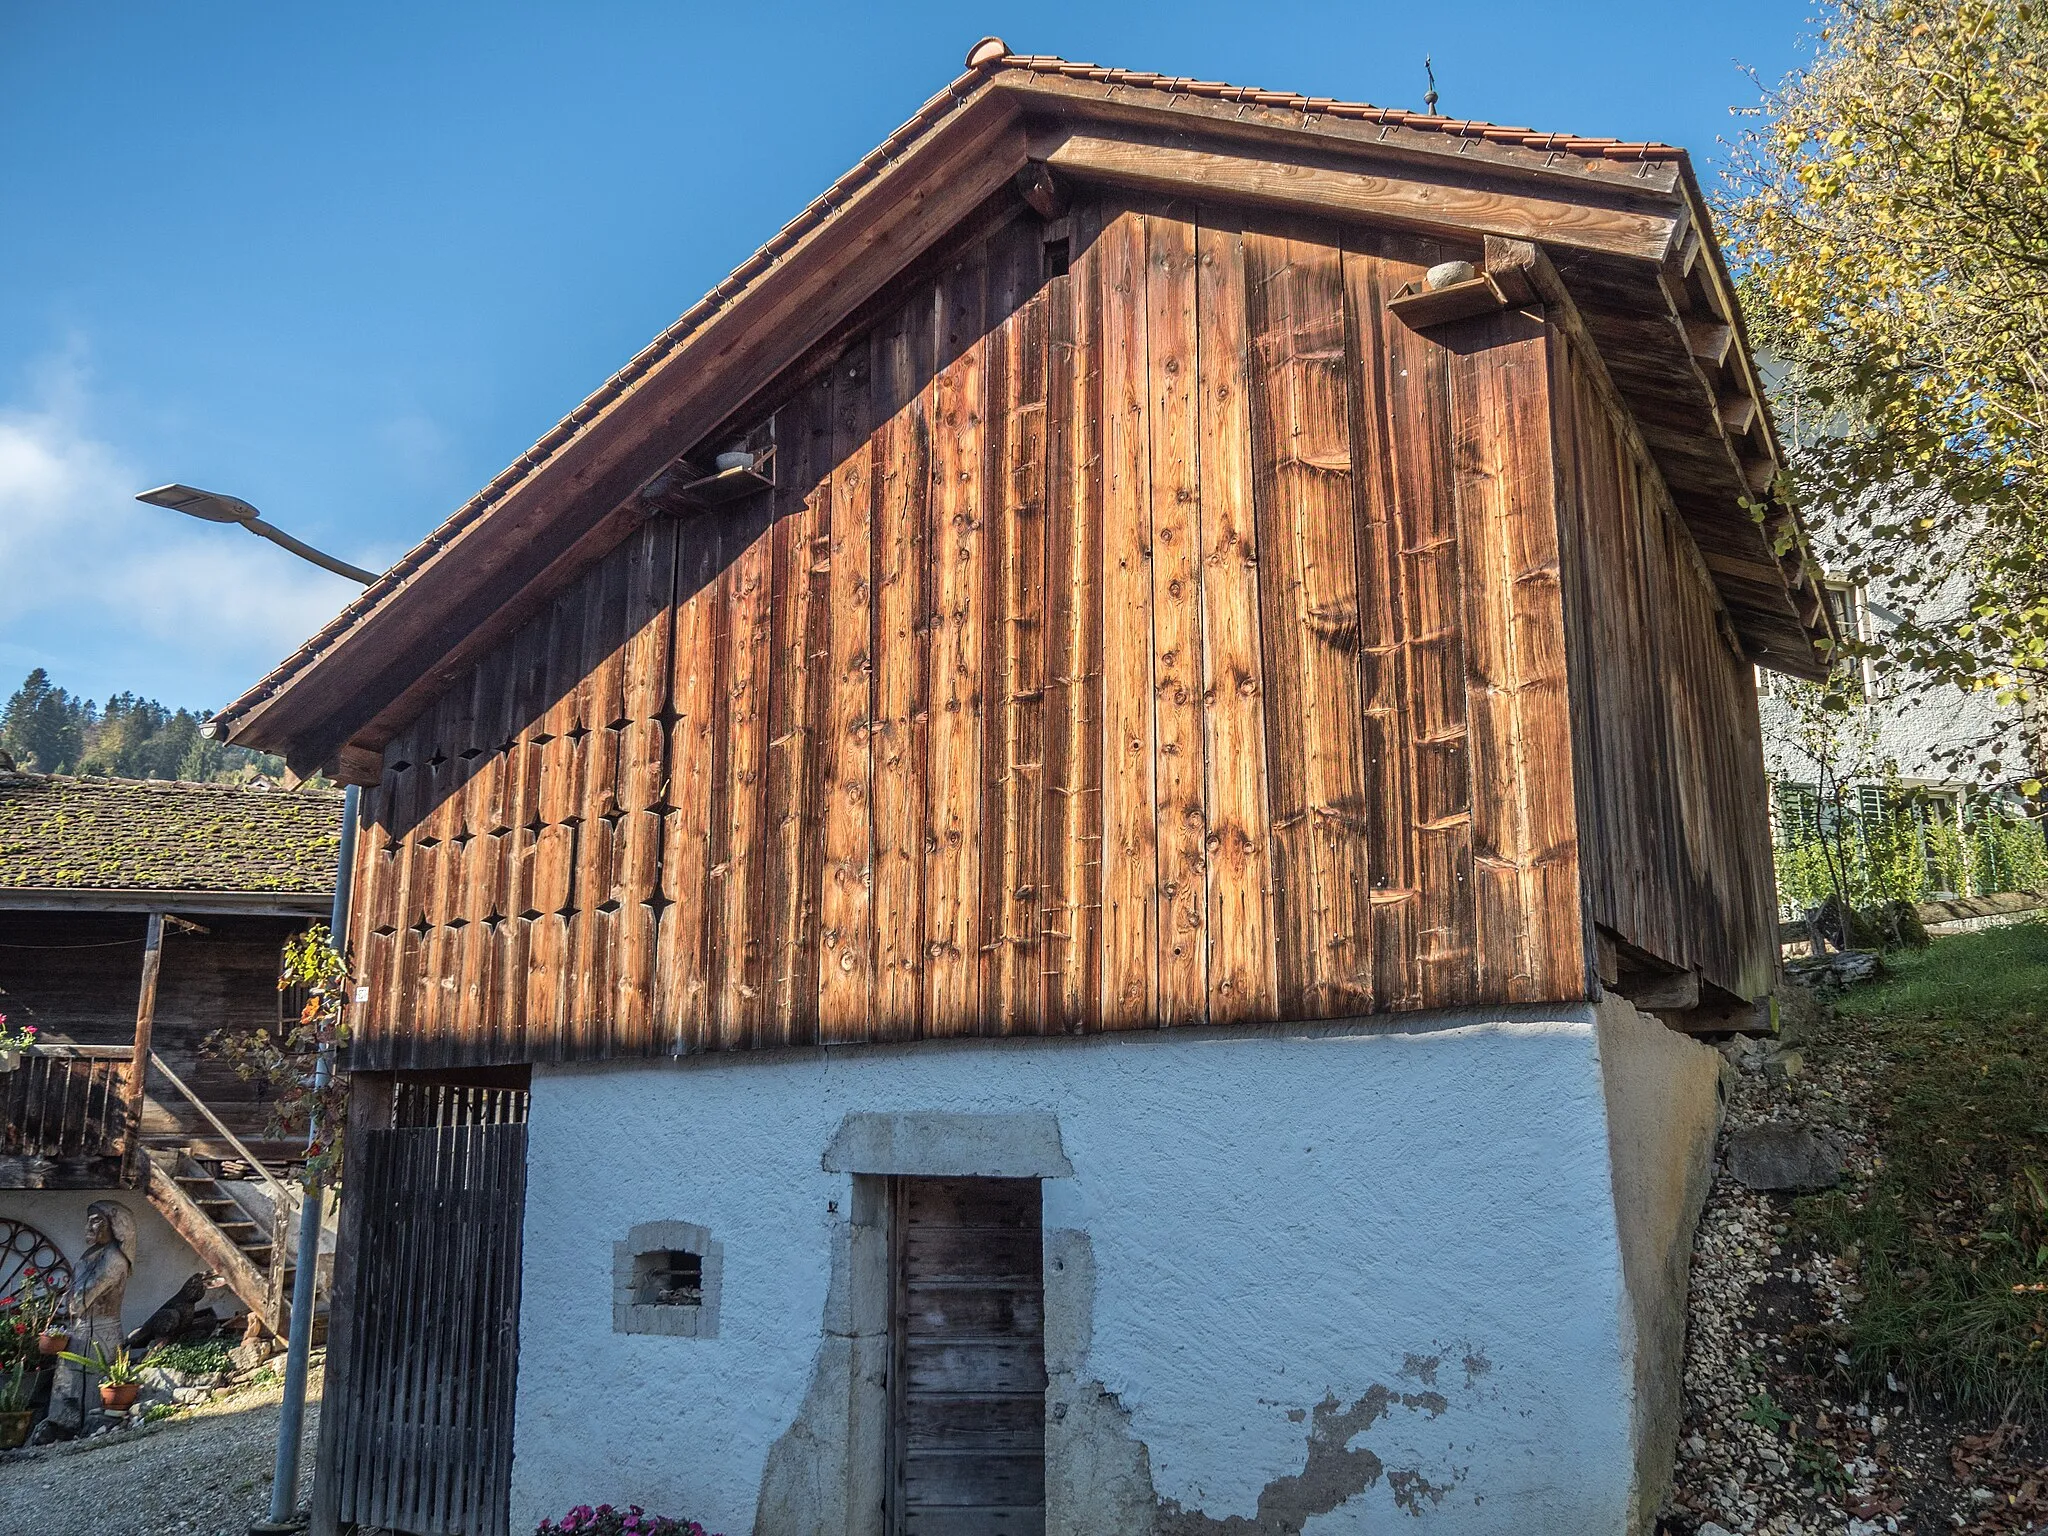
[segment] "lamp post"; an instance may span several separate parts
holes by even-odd
[[[287,1362],[268,1516],[250,1527],[252,1536],[298,1529],[297,1492],[321,1226],[320,1180],[309,1171],[303,1180],[295,1278],[289,1316]],[[136,500],[211,522],[236,523],[315,565],[368,586],[376,575],[309,546],[264,521],[254,507],[240,499],[175,483],[137,494]],[[330,917],[330,940],[339,948],[349,915],[359,789],[346,785],[335,892]],[[313,1084],[315,1095],[309,1116],[308,1155],[319,1138],[318,1093],[332,1077],[332,1046],[322,1046],[315,1061]]]
[[[377,579],[376,574],[319,551],[266,522],[253,506],[237,498],[174,483],[136,494],[136,500],[211,522],[237,524],[322,568],[368,586]]]

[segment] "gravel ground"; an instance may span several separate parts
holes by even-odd
[[[267,1512],[282,1388],[274,1384],[228,1391],[175,1419],[59,1446],[0,1454],[0,1530],[53,1536],[245,1536],[251,1522]],[[321,1379],[317,1358],[309,1384],[306,1447],[301,1476],[301,1508],[309,1495]]]
[[[1808,1005],[1802,1032],[1829,1041],[1818,1062],[1798,1061],[1790,1076],[1753,1055],[1733,1076],[1720,1159],[1693,1253],[1683,1424],[1673,1493],[1659,1526],[1664,1536],[1947,1536],[1956,1531],[2001,1536],[2048,1531],[2048,1445],[2011,1427],[1957,1419],[1934,1399],[1916,1399],[1895,1381],[1873,1396],[1847,1380],[1841,1330],[1858,1295],[1854,1270],[1791,1236],[1789,1197],[1747,1190],[1726,1171],[1726,1133],[1765,1122],[1790,1120],[1834,1128],[1846,1145],[1850,1176],[1868,1174],[1878,1152],[1871,1131],[1876,1049]]]

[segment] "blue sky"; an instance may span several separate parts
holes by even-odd
[[[1734,105],[1756,98],[1743,65],[1774,81],[1797,63],[1808,26],[1805,0],[1732,0],[1715,6],[1618,4],[1183,4],[797,5],[127,4],[0,2],[0,688],[37,666],[94,697],[128,687],[191,707],[219,707],[338,609],[355,590],[246,535],[133,505],[132,491],[177,479],[239,494],[289,530],[365,566],[382,567],[440,521],[954,74],[975,37],[991,31],[1021,50],[1420,109],[1423,54],[1433,54],[1446,114],[1688,146],[1709,178]]]

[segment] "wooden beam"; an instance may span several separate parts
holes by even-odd
[[[314,917],[331,912],[332,892],[299,894],[255,892],[188,892],[162,889],[108,890],[72,888],[0,891],[0,911],[67,911],[137,913],[163,912],[196,915],[228,915]]]
[[[1724,365],[1735,342],[1734,327],[1722,323],[1686,317],[1682,322],[1693,358],[1709,367],[1718,368]]]
[[[147,918],[132,1056],[124,1082],[123,1183],[131,1185],[139,1180],[142,1151],[140,1131],[151,1045],[164,927],[164,913],[152,910]]]
[[[1719,419],[1732,438],[1746,436],[1759,418],[1759,407],[1753,398],[1745,394],[1735,394],[1721,397],[1717,406]]]
[[[1656,975],[1637,972],[1623,976],[1615,988],[1641,1011],[1650,1012],[1681,1011],[1697,1007],[1700,1000],[1700,978],[1694,970]]]
[[[149,1167],[146,1194],[149,1202],[210,1269],[223,1277],[236,1296],[257,1316],[263,1319],[267,1287],[264,1275],[177,1184],[172,1174],[152,1160]]]
[[[1013,181],[1019,194],[1028,206],[1042,218],[1049,221],[1058,218],[1065,212],[1068,201],[1067,188],[1045,164],[1033,161],[1017,174]]]
[[[337,753],[331,776],[339,783],[373,788],[381,781],[383,764],[382,753],[353,745],[344,745]]]
[[[1533,190],[1483,189],[1442,184],[1386,168],[1369,169],[1271,154],[1263,159],[1217,149],[1195,149],[1071,129],[1032,139],[1032,154],[1072,177],[1195,197],[1228,198],[1329,218],[1367,219],[1438,234],[1497,235],[1655,262],[1663,260],[1678,223],[1674,216],[1598,207]]]

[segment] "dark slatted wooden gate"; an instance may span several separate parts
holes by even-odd
[[[1041,1210],[1039,1185],[1031,1179],[897,1179],[893,1215],[895,1293],[891,1536],[1040,1536],[1044,1529],[1044,1369]]]
[[[524,1091],[400,1085],[388,1127],[350,1130],[342,1240],[354,1239],[349,1284],[337,1286],[333,1359],[324,1404],[315,1532],[377,1531],[419,1536],[506,1536],[508,1516],[527,1139]]]

